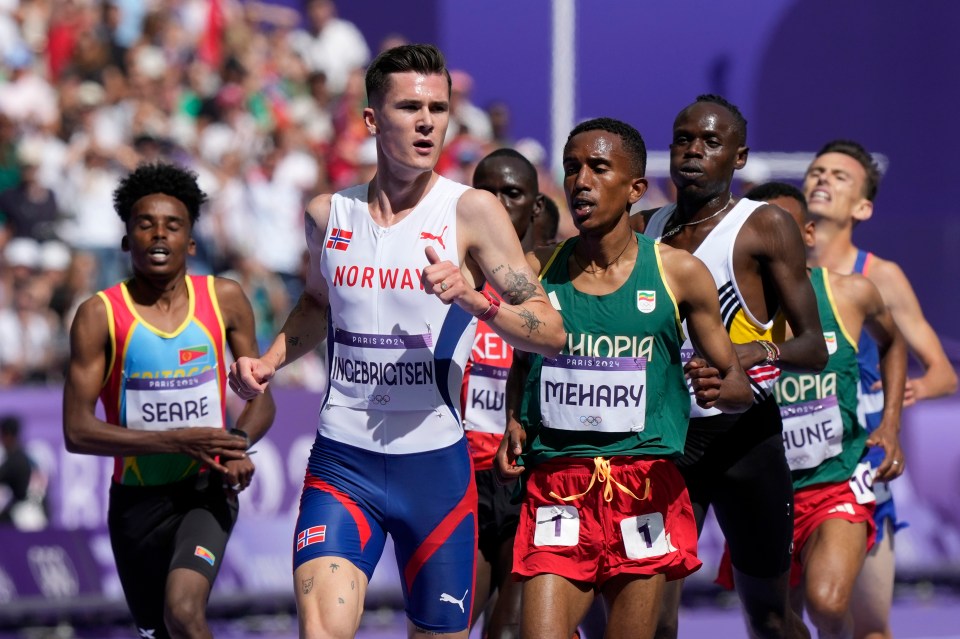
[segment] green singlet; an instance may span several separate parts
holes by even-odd
[[[638,234],[638,256],[632,273],[618,290],[600,297],[579,292],[570,280],[568,261],[579,238],[573,238],[559,245],[542,271],[541,280],[548,297],[561,314],[568,340],[561,354],[552,360],[533,354],[521,401],[520,419],[527,435],[527,446],[519,462],[529,467],[557,457],[609,457],[622,455],[674,458],[683,453],[689,414],[690,398],[681,363],[680,346],[684,342],[677,304],[664,279],[658,243]]]
[[[850,478],[865,450],[866,432],[858,422],[857,411],[859,375],[856,341],[851,338],[843,324],[835,305],[826,269],[811,269],[810,277],[815,293],[829,356],[827,365],[820,374],[803,374],[783,372],[775,387],[775,394],[784,423],[783,438],[795,490],[815,484],[846,481]]]

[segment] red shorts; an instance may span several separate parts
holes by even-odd
[[[873,520],[874,502],[863,504],[857,503],[856,497],[848,482],[844,482],[819,484],[800,489],[794,493],[794,521],[793,548],[790,581],[791,588],[799,586],[802,579],[801,553],[805,545],[815,530],[827,520],[840,519],[855,523],[867,523],[867,550],[872,549],[877,529]],[[733,589],[733,574],[728,549],[725,548],[716,583],[728,589]]]
[[[513,573],[521,578],[542,574],[554,574],[573,580],[600,585],[618,574],[652,575],[664,574],[668,580],[686,577],[702,566],[696,555],[697,530],[692,508],[683,478],[670,460],[627,457],[614,457],[609,460],[609,476],[600,468],[608,463],[601,458],[569,458],[541,464],[530,471],[514,548]],[[581,495],[567,502],[559,498]]]

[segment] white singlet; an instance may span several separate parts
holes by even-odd
[[[473,342],[476,320],[455,304],[446,305],[423,289],[422,272],[428,264],[424,249],[431,245],[442,259],[459,266],[456,207],[460,197],[469,187],[439,177],[428,193],[406,217],[387,229],[376,224],[370,216],[366,184],[333,194],[320,267],[329,289],[329,312],[327,354],[329,384],[319,415],[319,433],[325,437],[371,451],[389,454],[406,454],[444,448],[464,437],[458,400],[463,370]]]
[[[743,225],[754,211],[765,203],[742,198],[717,224],[692,254],[701,260],[709,268],[718,289],[721,317],[733,343],[745,343],[756,340],[784,341],[785,320],[779,309],[770,321],[762,324],[748,309],[735,277],[733,256],[736,239]],[[771,395],[780,371],[773,365],[760,364],[746,371],[751,382],[756,403]],[[674,203],[661,208],[652,215],[645,229],[645,235],[656,238],[661,237],[676,208]],[[699,407],[691,394],[691,418],[722,414],[715,408],[705,409]],[[686,363],[695,352],[689,338],[682,345],[682,357]],[[684,334],[689,335],[684,321]]]

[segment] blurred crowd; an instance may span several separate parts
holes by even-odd
[[[259,339],[264,346],[274,335],[300,292],[304,264],[303,209],[310,197],[367,180],[375,173],[375,146],[362,121],[365,66],[377,51],[405,42],[398,34],[372,48],[355,25],[338,17],[333,0],[308,0],[301,11],[261,2],[229,0],[0,0],[0,386],[61,382],[67,357],[69,327],[76,307],[89,296],[127,276],[127,260],[119,248],[124,229],[112,207],[112,192],[122,175],[141,162],[164,159],[195,169],[210,199],[195,230],[198,250],[190,272],[222,274],[240,281],[254,304]],[[451,124],[439,170],[450,178],[469,183],[475,162],[496,146],[513,145],[543,169],[542,189],[562,206],[561,192],[545,167],[546,152],[536,141],[511,139],[509,110],[503,102],[480,107],[471,102],[472,78],[463,70],[452,71]],[[320,388],[325,382],[320,361],[307,359],[297,370],[283,376],[283,382]]]

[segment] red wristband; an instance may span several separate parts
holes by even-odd
[[[500,304],[500,300],[484,290],[481,293],[489,303],[488,308],[480,314],[476,316],[478,320],[487,322],[495,317],[499,310]]]

